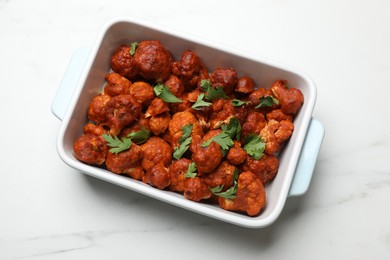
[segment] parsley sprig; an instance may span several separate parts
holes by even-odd
[[[236,198],[237,186],[238,185],[234,185],[230,187],[230,188],[223,192],[222,192],[224,185],[219,185],[213,188],[209,188],[212,193],[217,196],[222,197],[226,199],[227,199],[231,200]]]
[[[171,91],[168,87],[160,83],[154,87],[154,91],[156,95],[157,96],[161,98],[164,101],[168,103],[181,103],[182,101],[182,100],[176,97]]]
[[[254,108],[270,107],[274,105],[274,104],[278,105],[279,104],[279,100],[276,98],[272,96],[264,96],[260,98],[260,103]]]
[[[173,157],[178,160],[179,160],[188,149],[190,144],[192,140],[192,137],[188,137],[190,138],[184,139],[186,140],[182,142],[179,147],[174,147]]]
[[[184,176],[187,178],[192,178],[196,177],[197,173],[196,174],[197,168],[197,167],[195,163],[193,162],[191,162],[188,167],[188,169]]]
[[[210,80],[202,79],[200,82],[200,86],[202,90],[206,93],[205,95],[205,99],[209,101],[210,101],[221,98],[223,99],[227,99],[229,98],[221,86],[219,86],[215,88],[212,87]]]
[[[238,141],[241,137],[241,126],[239,120],[236,118],[231,118],[228,125],[223,125],[221,126],[222,132],[206,141],[201,144],[202,147],[206,147],[212,143],[213,141],[219,144],[222,149],[222,150],[226,151],[230,149],[230,147],[232,147],[234,143],[233,139],[238,139]]]
[[[240,140],[241,138],[241,132],[242,128],[240,122],[237,118],[231,118],[229,122],[229,124],[220,126],[222,127],[220,128],[229,135],[231,139],[235,139]]]
[[[126,136],[129,137],[137,144],[140,144],[146,142],[146,141],[150,136],[150,131],[148,130],[144,127],[142,127],[140,131],[134,132],[131,133]]]
[[[212,105],[212,103],[204,101],[203,99],[205,95],[204,93],[200,93],[202,94],[198,95],[197,100],[192,106],[193,109],[198,110],[202,107],[207,107],[211,105]]]
[[[253,134],[246,137],[244,142],[245,144],[243,148],[246,152],[256,160],[258,160],[263,156],[266,144],[265,143],[259,135]]]
[[[129,53],[131,53],[129,54],[133,56],[135,53],[137,46],[138,48],[139,43],[137,42],[133,42],[129,45],[131,46]]]
[[[219,144],[222,149],[224,150],[228,150],[234,143],[229,134],[225,132],[221,132],[221,133],[213,137],[206,141],[201,144],[202,147],[206,147],[210,145],[213,141]]]
[[[175,159],[179,160],[183,155],[189,148],[189,146],[192,140],[192,136],[191,138],[190,136],[192,132],[193,125],[191,125],[189,124],[182,127],[182,136],[179,140],[179,147],[175,147],[174,149],[173,156]]]
[[[103,139],[107,142],[107,145],[111,147],[110,152],[115,153],[119,153],[123,151],[128,150],[131,146],[133,142],[137,144],[140,144],[144,142],[148,139],[150,135],[150,131],[142,127],[143,128],[139,131],[130,133],[127,136],[120,139],[118,136],[112,136],[108,134],[102,134]]]
[[[126,138],[119,139],[118,136],[113,136],[106,134],[102,134],[102,136],[107,143],[107,145],[111,147],[111,148],[109,151],[113,153],[119,153],[126,150],[130,148],[132,144],[132,142],[131,138]]]
[[[252,103],[249,101],[244,101],[237,99],[232,99],[232,101],[231,101],[233,106],[238,107]]]

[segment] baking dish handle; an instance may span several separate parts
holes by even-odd
[[[304,194],[308,189],[314,170],[317,159],[323,140],[325,132],[323,124],[319,121],[313,118],[312,117],[301,152],[291,186],[289,192],[289,196],[300,196]]]
[[[300,156],[289,193],[289,196],[299,196],[304,194],[309,187],[317,158],[322,142],[324,135],[324,127],[317,119],[312,118]],[[85,47],[87,48],[80,48],[76,50],[71,59],[61,83],[53,101],[51,109],[53,114],[59,119],[62,120],[66,111],[86,62],[91,48]]]
[[[54,115],[59,119],[62,120],[64,116],[67,109],[69,103],[71,99],[75,88],[83,70],[88,57],[90,52],[90,48],[86,47],[84,48],[80,48],[75,51],[68,65],[62,80],[55,96],[52,103],[51,110]]]

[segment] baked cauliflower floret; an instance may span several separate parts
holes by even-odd
[[[248,94],[253,92],[254,90],[254,82],[252,78],[247,76],[246,76],[239,78],[235,86],[235,89],[234,89],[236,92]]]
[[[209,125],[210,129],[216,129],[220,128],[222,124],[228,124],[231,118],[235,117],[235,112],[236,112],[230,100],[220,99],[216,99],[218,100],[213,101],[211,107],[211,112],[208,119],[209,121]]]
[[[274,154],[279,152],[283,143],[289,139],[294,129],[294,126],[292,122],[288,120],[284,120],[280,122],[279,122],[275,120],[271,119],[263,129],[261,130],[260,135],[265,142],[266,143],[266,147],[265,149],[266,153],[270,154]]]
[[[141,162],[143,157],[143,151],[141,147],[134,143],[132,143],[131,147],[124,151],[117,153],[108,152],[106,162],[106,166],[108,170],[118,174],[126,174],[134,179],[141,180],[143,175],[143,171],[141,166]]]
[[[164,113],[156,115],[151,117],[148,122],[150,130],[154,135],[159,135],[165,132],[168,127],[169,123],[171,118],[169,113],[168,112],[164,112]]]
[[[184,183],[186,179],[185,174],[187,173],[191,160],[185,158],[181,158],[181,159],[173,161],[169,169],[170,179],[170,184],[169,189],[173,191],[182,192],[184,191]]]
[[[153,88],[149,83],[140,81],[136,81],[130,86],[129,90],[129,94],[133,96],[136,101],[140,103],[143,107],[147,106],[151,103],[155,96]]]
[[[226,161],[222,161],[224,162],[221,162],[217,169],[211,173],[201,177],[203,181],[208,187],[213,188],[217,186],[222,186],[226,187],[226,189],[232,185],[233,183],[233,179],[235,172],[237,169],[235,166]]]
[[[105,78],[107,82],[104,88],[104,94],[111,96],[111,97],[116,96],[122,94],[128,94],[131,86],[131,82],[126,78],[119,74],[114,72],[112,73],[107,74]]]
[[[236,72],[234,68],[216,68],[210,75],[210,80],[214,88],[218,87],[222,87],[223,89],[228,95],[231,94],[238,80],[237,72]]]
[[[266,126],[267,122],[263,114],[259,112],[251,111],[247,116],[245,122],[242,126],[242,137],[244,138],[249,135],[254,134],[259,134],[264,127]]]
[[[142,179],[143,182],[155,187],[159,189],[164,189],[170,185],[170,181],[169,168],[165,167],[163,162],[159,162],[146,172]]]
[[[270,181],[274,179],[277,173],[279,164],[279,161],[277,157],[273,155],[264,154],[259,160],[255,160],[255,159],[248,155],[246,160],[244,164],[242,166],[242,170],[245,171],[250,171],[256,175],[261,181],[264,185]]]
[[[295,115],[301,107],[304,101],[304,97],[300,90],[299,90],[295,88],[288,88],[286,87],[287,83],[287,81],[279,80],[275,82],[274,82],[271,88],[271,90],[275,96],[276,96],[280,103],[281,107],[281,109],[284,113],[289,114]]]
[[[145,171],[149,171],[153,166],[161,162],[162,162],[165,167],[169,167],[171,163],[172,159],[172,150],[168,143],[161,138],[160,137],[152,136],[143,144],[141,146],[144,152],[144,156],[142,162],[142,166]]]
[[[141,114],[141,106],[131,95],[127,94],[125,95],[119,95],[112,98],[107,102],[106,107],[106,113],[107,119],[104,124],[106,126],[110,128],[110,134],[114,135],[118,135],[123,128],[129,125],[138,119]]]
[[[98,124],[105,122],[107,119],[107,104],[111,99],[110,95],[100,94],[93,97],[93,98],[90,103],[88,110],[88,119]]]
[[[93,165],[101,165],[105,162],[107,154],[108,149],[106,143],[101,134],[105,133],[104,129],[98,126],[95,126],[91,124],[87,124],[84,128],[84,132],[75,142],[73,146],[74,153],[76,158],[81,161],[88,164]]]
[[[204,79],[208,78],[208,72],[206,68],[201,60],[197,54],[189,50],[184,51],[180,60],[173,63],[172,72],[175,75],[182,81],[186,88],[186,89],[190,90],[196,88],[200,81]]]
[[[158,83],[162,83],[168,79],[171,73],[172,63],[173,65],[173,59],[170,52],[162,45],[160,41],[154,40],[148,40],[144,41],[141,41],[137,47],[134,56],[134,65],[138,73],[142,77],[147,80],[152,80]]]
[[[219,197],[219,203],[220,207],[226,210],[233,211],[238,211],[247,213],[250,216],[255,216],[259,214],[266,204],[266,194],[262,182],[257,178],[255,174],[249,171],[245,171],[247,172],[243,172],[239,175],[238,182],[237,191],[234,199],[226,199],[222,197]]]
[[[238,165],[242,164],[246,160],[247,154],[247,152],[241,147],[241,143],[235,139],[233,147],[231,147],[227,155],[227,159],[230,163],[234,165]]]
[[[164,102],[161,98],[155,97],[157,98],[154,98],[150,105],[149,105],[147,110],[145,113],[145,115],[146,117],[155,116],[165,112],[169,112],[169,108],[166,102]]]
[[[222,160],[223,156],[220,145],[213,141],[208,145],[204,147],[203,143],[207,141],[221,132],[221,130],[212,130],[207,133],[203,138],[198,135],[194,135],[191,142],[190,149],[192,153],[192,158],[193,162],[197,165],[198,173],[198,177],[204,174],[213,172],[218,166]]]
[[[111,67],[113,71],[129,79],[131,79],[137,75],[137,70],[134,63],[134,59],[132,55],[130,54],[131,48],[130,46],[123,44],[116,49],[111,58]]]
[[[203,182],[201,178],[197,177],[193,177],[195,178],[186,178],[185,182],[184,183],[184,194],[183,192],[184,197],[190,200],[194,201],[198,201],[210,198],[212,194],[208,186]]]
[[[170,76],[167,81],[164,82],[164,85],[168,87],[172,93],[174,95],[177,97],[181,96],[184,93],[185,89],[184,85],[183,84],[179,78],[174,75],[170,75]]]

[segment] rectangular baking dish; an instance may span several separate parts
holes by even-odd
[[[301,195],[306,191],[310,181],[316,159],[322,142],[324,131],[320,122],[312,118],[316,97],[316,88],[312,79],[298,70],[245,52],[220,45],[166,28],[140,20],[121,18],[109,22],[100,32],[94,45],[90,48],[81,49],[76,52],[66,73],[52,105],[52,111],[62,122],[58,135],[57,150],[60,157],[68,165],[86,174],[192,211],[230,223],[249,228],[258,228],[267,226],[273,223],[279,216],[289,195]],[[154,188],[141,182],[125,177],[111,173],[103,169],[82,163],[75,158],[73,152],[73,143],[81,135],[83,127],[88,120],[87,111],[91,99],[103,89],[105,74],[110,71],[110,59],[115,48],[121,44],[149,39],[159,40],[171,52],[175,59],[179,59],[184,50],[190,49],[199,55],[209,69],[221,67],[234,67],[239,76],[250,75],[260,86],[270,86],[275,80],[282,79],[288,80],[290,86],[300,89],[306,99],[294,122],[296,128],[291,138],[279,156],[280,164],[278,173],[275,179],[266,186],[267,200],[266,207],[259,216],[251,217],[233,212],[229,212],[212,205],[189,201],[179,194]]]

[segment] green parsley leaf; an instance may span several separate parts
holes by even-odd
[[[136,144],[140,144],[145,142],[149,137],[151,132],[144,127],[142,127],[141,131],[133,132],[127,135],[127,137],[130,137]]]
[[[241,138],[241,133],[242,127],[241,129],[240,121],[236,118],[231,118],[228,125],[223,125],[222,124],[221,129],[229,135],[231,139],[235,139],[240,140]]]
[[[211,81],[206,79],[202,79],[200,82],[200,86],[201,88],[204,92],[208,92],[211,87],[212,89]]]
[[[173,156],[175,159],[179,160],[188,149],[192,139],[192,137],[188,137],[186,140],[181,143],[179,147],[175,147],[174,149]]]
[[[206,141],[201,144],[202,147],[206,147],[211,144],[212,141],[218,143],[223,150],[228,150],[234,143],[229,134],[223,131],[219,134]]]
[[[231,187],[227,190],[225,192],[221,192],[223,188],[223,184],[221,187],[220,185],[213,188],[209,188],[212,193],[217,196],[225,198],[230,200],[236,198],[236,195],[235,195],[237,191],[237,185],[235,185]]]
[[[226,155],[226,151],[230,149],[230,147],[234,145],[234,143],[233,139],[238,139],[238,141],[241,137],[241,126],[239,120],[236,118],[231,118],[228,125],[223,125],[221,126],[222,132],[219,134],[206,141],[201,144],[202,147],[206,147],[211,144],[212,140],[213,141],[217,143],[221,146],[224,155]]]
[[[156,95],[156,96],[160,97],[162,100],[168,103],[181,103],[182,101],[182,100],[176,97],[167,86],[165,86],[162,84],[158,84],[154,87],[154,91]]]
[[[205,98],[206,100],[210,101],[221,98],[226,99],[228,99],[229,98],[221,86],[219,86],[215,88],[212,87],[210,80],[203,79],[200,83],[201,88],[205,93],[206,91]]]
[[[186,140],[191,134],[192,132],[193,126],[192,124],[188,124],[188,125],[183,126],[181,130],[182,130],[182,136],[179,140],[179,144],[180,144]]]
[[[213,100],[221,98],[223,99],[227,99],[229,98],[221,86],[219,86],[215,88],[212,88],[208,91],[206,96],[206,100]]]
[[[243,101],[238,99],[234,99],[231,101],[233,106],[237,107],[242,106],[248,104],[250,104],[250,101]]]
[[[173,157],[178,160],[179,160],[188,149],[192,139],[190,136],[192,132],[193,125],[192,124],[188,124],[188,125],[183,126],[181,130],[182,130],[182,136],[179,140],[179,147],[175,147],[174,150]]]
[[[265,148],[265,144],[259,135],[253,134],[248,136],[245,139],[245,144],[243,148],[246,152],[256,160],[258,160],[263,156]]]
[[[224,186],[225,185],[219,185],[213,188],[211,188],[209,187],[210,190],[213,194],[221,192]]]
[[[132,144],[132,142],[130,138],[122,138],[122,140],[120,139],[116,136],[112,137],[111,135],[106,134],[102,134],[102,136],[107,143],[108,146],[112,147],[109,151],[113,153],[118,153],[126,150],[130,148]]]
[[[196,102],[193,104],[192,108],[196,110],[199,110],[201,106],[202,107],[206,107],[212,105],[212,103],[204,101],[203,99],[205,95],[204,93],[201,93],[198,97]]]
[[[138,47],[139,43],[137,42],[133,42],[129,45],[131,45],[131,48],[129,53],[131,54],[129,55],[134,55],[137,47]]]
[[[274,104],[278,105],[279,104],[279,100],[272,96],[264,96],[260,98],[260,103],[254,108],[269,107],[270,107],[274,105]]]
[[[237,184],[239,175],[239,170],[236,168],[233,174],[233,183]]]
[[[195,163],[193,162],[192,161],[189,165],[188,169],[185,175],[183,175],[187,178],[192,178],[196,177],[197,173],[196,172],[197,168]]]

